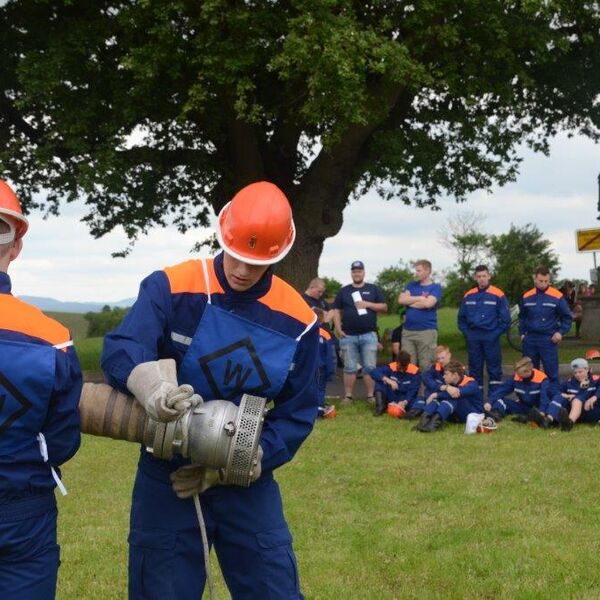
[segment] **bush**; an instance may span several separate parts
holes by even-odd
[[[105,306],[100,313],[89,312],[84,315],[89,324],[87,335],[87,337],[101,337],[118,326],[128,312],[128,308],[124,308]]]

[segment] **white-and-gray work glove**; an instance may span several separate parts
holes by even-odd
[[[127,387],[144,408],[151,418],[158,421],[167,422],[179,419],[188,409],[202,403],[202,397],[194,392],[193,386],[186,384],[178,385],[175,359],[161,359],[138,364],[131,372],[127,380]]]
[[[222,483],[220,472],[218,470],[197,465],[192,464],[183,466],[170,474],[173,489],[178,498],[184,499],[189,498],[197,494],[201,494],[211,487]]]

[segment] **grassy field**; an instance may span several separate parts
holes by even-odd
[[[78,313],[53,312],[49,311],[44,313],[46,314],[59,322],[69,329],[74,340],[84,339],[87,335],[89,324],[85,319],[84,314]]]
[[[431,436],[410,431],[410,423],[383,417],[375,420],[364,403],[340,408],[336,420],[319,422],[293,462],[278,470],[287,517],[294,536],[304,595],[309,599],[480,598],[600,598],[600,570],[597,565],[600,546],[600,508],[597,501],[598,429],[581,426],[569,434],[536,430],[506,422],[494,434],[465,436],[460,425],[452,425]],[[138,450],[135,445],[84,436],[82,450],[64,469],[64,479],[71,494],[60,501],[59,535],[63,562],[59,575],[59,600],[126,598],[127,526],[130,496]],[[221,582],[219,598],[228,597]]]

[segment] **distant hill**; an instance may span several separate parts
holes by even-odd
[[[112,307],[119,307],[123,308],[131,306],[135,302],[136,298],[130,298],[114,302],[74,302],[62,301],[51,298],[31,296],[19,296],[20,299],[37,307],[44,311],[71,313],[78,313],[97,312],[101,311],[104,306],[108,305]]]

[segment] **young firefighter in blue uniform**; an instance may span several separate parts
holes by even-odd
[[[325,405],[326,389],[327,382],[331,380],[335,373],[335,349],[333,337],[329,330],[322,326],[324,319],[325,313],[323,309],[316,307],[311,308],[317,316],[319,326],[319,359],[317,372],[318,388],[318,416],[322,418],[333,418],[336,412],[334,405]]]
[[[150,415],[161,420],[177,419],[188,406],[195,404],[194,391],[207,401],[220,398],[238,403],[243,392],[250,392],[275,401],[264,422],[254,483],[248,488],[224,485],[209,488],[215,474],[195,465],[188,465],[179,457],[171,461],[157,460],[142,447],[133,494],[130,528],[129,598],[196,600],[201,597],[205,581],[202,545],[192,495],[199,492],[210,543],[214,545],[227,586],[233,598],[302,598],[289,529],[285,521],[279,490],[272,470],[291,460],[313,427],[317,414],[318,327],[315,314],[293,288],[273,274],[271,267],[289,252],[296,234],[287,197],[273,184],[259,181],[244,188],[219,213],[216,236],[223,250],[214,260],[191,260],[153,273],[142,282],[137,300],[121,325],[105,339],[102,366],[111,385],[133,393]],[[174,359],[177,366],[177,379],[168,375]]]
[[[532,360],[528,357],[523,357],[514,364],[514,375],[508,378],[494,390],[489,399],[484,405],[485,412],[497,421],[501,420],[508,414],[517,415],[516,421],[526,422],[533,408],[547,407],[549,402],[549,379],[544,373],[534,368]],[[517,399],[507,398],[513,394]]]
[[[426,405],[419,422],[413,429],[425,433],[438,431],[451,416],[454,421],[465,422],[469,413],[479,413],[483,412],[481,391],[475,379],[465,375],[465,368],[460,362],[452,360],[444,368],[444,383],[439,390],[430,395],[426,400]]]
[[[523,343],[522,347],[523,355],[531,358],[536,369],[540,369],[540,362],[543,363],[544,370],[550,381],[552,395],[558,393],[559,389],[558,371],[559,367],[558,347],[564,335],[569,332],[572,322],[572,315],[566,300],[561,292],[555,288],[550,286],[550,271],[546,266],[536,268],[534,279],[535,287],[524,293],[520,302],[519,323],[519,328]]]
[[[411,420],[420,417],[425,406],[425,400],[434,393],[438,391],[445,383],[443,375],[445,366],[452,360],[452,355],[448,346],[442,345],[438,345],[435,350],[436,362],[426,371],[422,375],[422,379],[424,386],[424,396],[418,398],[413,407],[408,410],[405,415],[406,419]]]
[[[410,362],[410,354],[404,351],[400,351],[396,360],[384,366],[372,370],[372,377],[375,382],[375,403],[374,416],[381,416],[386,410],[389,403],[399,404],[405,411],[414,408],[424,409],[425,402],[416,398],[421,384],[421,376],[419,368]]]
[[[7,271],[9,265],[20,253],[28,224],[22,214],[19,201],[9,185],[0,180],[0,599],[5,600],[50,600],[54,598],[59,564],[59,547],[56,540],[57,514],[54,490],[57,483],[66,494],[59,478],[58,467],[74,455],[80,442],[78,406],[82,384],[80,368],[68,330],[33,307],[11,296],[11,281]]]
[[[487,267],[483,265],[478,265],[475,270],[475,278],[477,286],[467,291],[461,303],[458,315],[458,327],[466,339],[468,352],[469,373],[477,380],[481,389],[483,389],[483,382],[484,362],[487,367],[489,381],[488,393],[502,383],[502,361],[500,341],[500,336],[510,328],[511,320],[508,302],[504,293],[497,287],[490,285],[490,274]]]
[[[570,431],[578,420],[585,422],[597,422],[600,417],[599,410],[595,408],[597,397],[597,377],[590,376],[589,363],[584,358],[576,358],[571,362],[572,376],[560,384],[560,392],[553,397],[545,408],[541,406],[539,410],[532,408],[531,419],[542,428],[547,428],[553,425],[560,425],[561,431]]]

